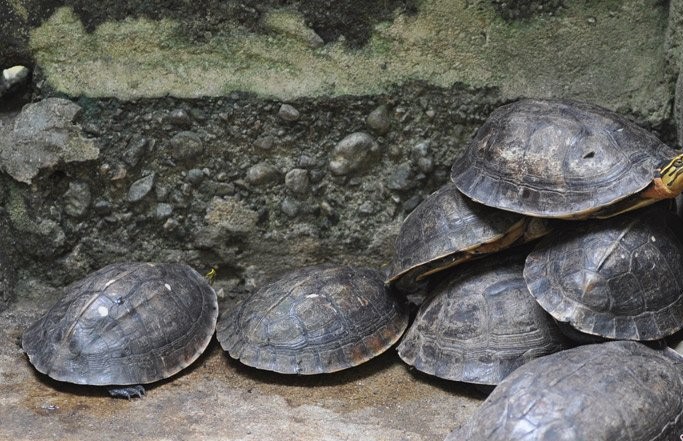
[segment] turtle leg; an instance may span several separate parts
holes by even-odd
[[[142,398],[145,394],[145,388],[141,385],[133,385],[135,386],[112,387],[108,389],[109,394],[113,397],[118,398],[123,398],[130,399],[137,396],[137,397]]]

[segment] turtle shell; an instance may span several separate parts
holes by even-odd
[[[234,358],[251,367],[289,374],[317,374],[337,371],[360,364],[380,354],[390,347],[400,338],[408,324],[408,314],[385,288],[382,275],[377,270],[331,265],[321,265],[296,270],[257,290],[231,311],[220,316],[217,328],[217,337],[222,347]]]
[[[521,367],[505,379],[487,398],[468,423],[448,436],[445,441],[474,441],[495,440],[518,441],[599,440],[650,441],[678,440],[683,431],[683,372],[680,368],[682,358],[669,349],[655,350],[637,342],[617,341],[581,346],[537,359]]]
[[[203,277],[187,265],[170,263],[115,263],[107,266],[68,286],[63,297],[48,312],[25,331],[22,338],[22,347],[37,370],[57,380],[79,384],[98,385],[128,385],[149,383],[169,377],[191,364],[204,351],[213,335],[218,313],[216,294]]]
[[[461,192],[476,201],[497,208],[534,216],[560,218],[581,218],[641,191],[652,182],[658,168],[677,154],[645,130],[617,114],[598,106],[570,101],[538,100],[525,99],[497,108],[478,131],[462,156],[452,165],[451,178]]]
[[[522,215],[495,209],[476,203],[465,197],[459,192],[453,183],[448,183],[422,201],[405,219],[395,242],[395,254],[389,270],[388,284],[403,279],[399,286],[408,287],[428,275],[476,257],[511,246],[514,242],[524,242],[543,235],[548,231],[548,226],[542,224],[531,230],[527,227],[531,219]],[[525,236],[527,229],[534,232]],[[533,220],[536,224],[544,222],[540,220]]]
[[[543,308],[559,321],[567,322],[581,332],[613,339],[654,340],[672,334],[683,327],[683,282],[679,274],[683,265],[683,227],[679,218],[659,204],[649,208],[609,219],[572,223],[552,237],[542,240],[527,258],[524,273],[529,290]]]
[[[451,380],[490,385],[495,385],[521,365],[535,358],[567,348],[565,340],[552,319],[536,302],[528,291],[522,274],[525,254],[506,254],[486,258],[458,268],[433,290],[429,299],[421,306],[413,323],[398,346],[398,354],[405,362],[426,373]]]

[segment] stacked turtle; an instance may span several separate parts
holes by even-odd
[[[33,364],[41,372],[64,382],[111,386],[113,395],[128,397],[144,394],[143,385],[175,374],[198,358],[216,330],[219,342],[232,357],[257,368],[291,374],[325,374],[358,365],[394,346],[409,325],[406,309],[392,290],[426,289],[429,293],[397,350],[401,358],[421,371],[448,379],[498,387],[469,426],[452,435],[460,439],[617,439],[594,431],[593,426],[562,428],[557,421],[575,421],[595,394],[603,393],[622,406],[634,406],[664,417],[666,428],[657,432],[666,436],[683,432],[683,403],[680,399],[681,379],[674,356],[630,341],[570,348],[556,320],[573,330],[569,335],[593,335],[612,339],[657,340],[683,328],[683,283],[676,277],[683,264],[683,233],[679,219],[661,204],[645,207],[676,196],[683,187],[683,158],[652,135],[622,117],[597,106],[563,101],[522,100],[496,109],[452,168],[452,181],[430,196],[406,218],[396,243],[396,256],[386,276],[378,270],[339,265],[321,265],[295,270],[262,287],[219,317],[216,296],[208,281],[186,265],[139,263],[109,265],[65,289],[65,296],[23,334],[22,344]],[[629,392],[615,396],[614,380],[645,382],[660,378],[646,402],[638,403]],[[642,429],[636,415],[619,407],[626,433],[642,433],[631,440],[664,439]],[[608,368],[609,374],[587,378],[587,373]],[[529,254],[528,243],[543,237]],[[569,396],[581,397],[580,402],[567,403]],[[529,387],[530,377],[544,380]],[[550,412],[527,412],[533,406]],[[500,430],[497,421],[507,421]]]
[[[568,347],[559,336],[556,320],[565,335],[581,341],[603,339],[651,341],[661,339],[683,328],[683,283],[677,275],[683,265],[683,227],[679,218],[663,204],[651,204],[677,196],[683,187],[683,157],[638,126],[602,107],[576,102],[548,100],[522,100],[496,109],[475,135],[462,157],[453,164],[451,182],[427,198],[405,221],[400,232],[388,281],[401,290],[426,289],[428,295],[397,351],[403,360],[422,371],[448,379],[498,386],[469,425],[448,439],[478,440],[489,439],[622,439],[614,434],[629,434],[628,440],[670,439],[683,431],[683,401],[666,396],[665,389],[679,390],[683,377],[674,365],[682,362],[670,353],[664,355],[639,343],[594,344],[547,355]],[[601,412],[581,403],[591,401],[596,393],[615,403],[622,427],[618,431],[584,422]],[[638,402],[633,391],[616,393],[613,386],[615,380],[649,381],[656,371],[661,381],[644,402]],[[665,427],[651,428],[651,421],[638,420],[639,409],[660,415]],[[494,253],[545,235],[529,254],[526,246],[493,255]],[[587,378],[589,370],[609,369],[609,373]],[[567,365],[572,360],[582,361],[575,366]],[[577,414],[588,412],[584,421]],[[559,383],[563,389],[551,390]]]

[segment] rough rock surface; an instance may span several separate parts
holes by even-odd
[[[212,266],[218,269],[217,285],[231,297],[289,269],[323,261],[355,263],[379,268],[390,262],[395,234],[405,214],[420,200],[447,181],[450,165],[472,132],[500,101],[496,91],[455,88],[446,90],[413,84],[381,96],[303,99],[290,103],[301,112],[298,121],[284,121],[278,115],[281,102],[243,95],[198,100],[156,99],[132,101],[78,99],[82,112],[78,121],[90,144],[102,147],[98,158],[84,163],[63,161],[54,173],[40,173],[32,178],[30,188],[1,173],[0,184],[5,191],[0,199],[16,249],[10,253],[18,269],[18,295],[28,296],[35,281],[59,287],[109,263],[126,260],[159,261],[185,261],[204,273]],[[385,106],[393,128],[384,135],[360,135],[371,141],[351,156],[342,156],[355,166],[349,174],[338,176],[329,168],[340,140],[365,129],[367,116],[379,106]],[[365,162],[356,164],[355,156],[365,156]],[[60,105],[76,109],[62,98]],[[177,109],[184,109],[180,126]],[[268,149],[260,144],[267,137]]]
[[[43,169],[70,162],[92,160],[98,157],[99,151],[92,141],[83,137],[78,126],[72,122],[80,110],[78,105],[64,98],[48,98],[39,102],[26,105],[19,114],[12,118],[0,118],[0,168],[19,182],[30,184],[33,178]]]
[[[16,281],[15,278],[15,271],[16,271],[4,250],[0,249],[0,312],[6,309],[6,308],[14,298],[14,289]]]

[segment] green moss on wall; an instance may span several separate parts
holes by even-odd
[[[354,50],[341,43],[321,45],[313,31],[305,27],[303,18],[291,9],[270,11],[263,19],[264,33],[249,32],[235,25],[201,43],[186,41],[176,21],[137,19],[102,24],[92,33],[86,33],[77,17],[67,8],[60,9],[31,35],[31,48],[53,87],[70,95],[115,96],[124,99],[170,95],[181,97],[216,96],[239,90],[286,100],[304,96],[383,93],[395,85],[416,79],[447,88],[458,81],[476,87],[497,87],[505,97],[528,96],[569,96],[593,101],[611,107],[625,107],[661,119],[669,110],[671,79],[666,74],[664,49],[667,9],[640,1],[570,2],[558,16],[541,16],[520,22],[505,22],[487,1],[423,0],[416,15],[397,14],[393,21],[377,25],[368,45]]]

